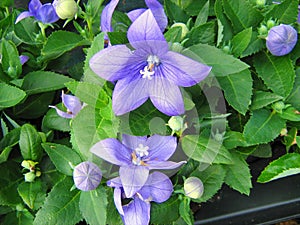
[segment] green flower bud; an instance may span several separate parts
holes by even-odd
[[[183,39],[187,34],[189,31],[188,26],[187,28],[186,24],[182,23],[174,23],[171,27],[171,28],[176,27],[181,27],[181,40],[183,40]]]
[[[34,172],[29,172],[25,174],[24,173],[25,181],[26,182],[33,182],[36,176]]]
[[[222,49],[226,54],[230,54],[231,51],[230,46],[227,45],[222,48]]]
[[[264,6],[266,4],[266,0],[256,0],[256,5],[262,7],[260,6]]]
[[[21,166],[31,171],[34,171],[35,167],[35,165],[39,164],[37,163],[39,162],[35,162],[31,160],[23,160],[21,164]]]
[[[183,131],[187,128],[187,126],[184,122],[184,118],[179,116],[172,116],[169,120],[167,125],[172,129],[172,134],[176,133],[180,135],[181,135]]]
[[[285,107],[285,106],[284,102],[280,101],[277,102],[272,105],[272,108],[278,113],[282,113],[282,111]]]
[[[267,35],[268,34],[268,30],[267,26],[266,26],[262,24],[258,29],[258,33],[261,35]]]
[[[204,187],[202,182],[199,178],[195,177],[190,177],[186,179],[184,183],[184,192],[186,196],[195,199],[199,198],[203,195],[204,189]]]
[[[276,25],[275,21],[270,19],[270,20],[267,21],[267,28],[270,29]]]
[[[57,0],[57,2],[55,4],[55,9],[57,14],[59,18],[64,19],[70,19],[74,18],[74,17],[78,11],[78,6],[74,0]]]

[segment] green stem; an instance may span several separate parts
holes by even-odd
[[[47,39],[45,31],[48,26],[49,25],[46,25],[40,22],[38,22],[38,24],[40,28],[43,39],[46,40]]]

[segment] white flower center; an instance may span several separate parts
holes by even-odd
[[[148,78],[146,79],[150,80],[152,79],[155,72],[153,69],[154,69],[154,67],[159,65],[160,63],[160,62],[159,58],[155,55],[149,55],[147,59],[148,65],[144,67],[144,70],[140,70],[140,74],[142,75],[142,78]]]
[[[147,146],[142,145],[144,144],[139,144],[137,148],[136,147],[135,151],[139,157],[148,156],[149,154],[148,149],[149,151],[149,147]]]

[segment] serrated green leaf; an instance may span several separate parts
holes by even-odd
[[[182,29],[183,28],[179,27],[174,26],[176,27],[171,27],[164,35],[167,42],[169,42],[173,43],[178,42],[178,44],[181,40],[182,34]]]
[[[76,47],[84,45],[89,45],[90,43],[81,36],[80,35],[73,32],[72,32],[60,30],[52,33],[47,39],[47,41],[41,51],[41,60],[44,61],[53,59],[57,58],[62,55],[66,52],[71,50],[75,48]]]
[[[164,3],[164,8],[168,18],[171,21],[181,22],[186,23],[188,21],[189,17],[186,13],[181,7],[170,0],[165,0]]]
[[[128,39],[127,38],[127,33],[125,32],[107,32],[108,38],[109,36],[109,40],[111,44],[111,45],[124,44],[129,43]]]
[[[226,14],[230,20],[236,33],[237,33],[247,28],[257,26],[263,19],[263,17],[260,12],[253,7],[248,1],[242,0],[223,0],[223,6]]]
[[[45,116],[44,115],[43,122],[43,128],[51,129],[65,132],[70,131],[70,119],[67,119],[62,117],[58,115],[55,109],[51,108],[51,110],[50,108]],[[58,106],[59,108],[61,104],[59,104]]]
[[[233,164],[229,165],[226,166],[227,170],[227,173],[225,178],[225,182],[227,185],[243,194],[249,195],[250,194],[250,190],[252,187],[250,170],[247,163],[246,162],[242,155],[232,152]]]
[[[231,43],[232,45],[232,52],[235,57],[239,57],[246,49],[250,42],[252,35],[252,27],[250,27],[240,32],[234,36]]]
[[[238,73],[232,74],[226,76],[220,77],[218,77],[218,80],[221,87],[224,92],[225,96],[226,99],[231,106],[240,113],[244,115],[245,115],[248,109],[248,107],[251,101],[252,91],[252,79],[250,71],[248,69]]]
[[[71,177],[66,177],[54,187],[48,195],[43,206],[37,213],[33,225],[52,225],[54,224],[59,225],[73,225],[77,223],[82,219],[79,208],[80,191],[76,190],[70,191],[74,183]]]
[[[12,107],[20,102],[25,98],[26,94],[24,91],[18,88],[4,83],[0,83],[0,110],[4,108]]]
[[[18,144],[20,136],[21,128],[16,128],[12,130],[6,135],[1,139],[0,144],[0,149],[4,149],[4,148],[9,146],[13,146],[17,144]]]
[[[300,112],[293,107],[292,108],[291,106],[287,108],[283,110],[283,111],[280,115],[280,117],[287,120],[296,122],[300,122]]]
[[[281,178],[300,173],[300,163],[299,165],[300,159],[300,154],[296,153],[288,153],[275,160],[268,165],[262,172],[259,177],[258,176],[257,182],[264,183]]]
[[[299,4],[298,0],[287,0],[283,1],[279,4],[275,4],[273,9],[269,12],[267,14],[265,17],[267,18],[277,19],[279,23],[288,24],[294,23],[297,19],[298,11],[298,4]]]
[[[224,41],[228,41],[232,39],[233,33],[233,29],[231,23],[226,15],[225,15],[224,11],[223,4],[222,0],[216,0],[214,5],[214,9],[216,16],[218,20],[218,25],[219,23],[222,25],[222,29],[219,28],[218,35],[219,36],[223,37],[222,38],[221,41],[218,37],[218,44],[219,46],[219,42]],[[222,33],[220,35],[220,29]]]
[[[3,221],[1,221],[1,225],[32,225],[34,218],[34,216],[26,209],[22,210],[24,211],[12,212],[8,214],[4,217]]]
[[[160,204],[154,203],[151,206],[151,210],[150,223],[153,224],[160,225],[169,224],[179,218],[179,206],[180,202],[178,198],[175,196],[173,196],[166,201]]]
[[[292,127],[284,137],[284,141],[283,142],[286,147],[287,152],[288,152],[291,146],[295,144],[295,142],[297,135],[297,128],[293,127]]]
[[[196,135],[187,135],[182,138],[182,148],[185,154],[189,157],[195,160],[203,163],[212,164],[212,163],[217,164],[228,164],[232,163],[231,158],[231,156],[227,149],[220,143],[212,139]]]
[[[248,144],[252,145],[266,143],[271,141],[275,139],[280,133],[280,132],[285,125],[285,120],[281,118],[278,114],[271,112],[265,109],[260,109],[253,112],[250,118],[246,124],[244,128],[244,132],[243,133],[246,140]]]
[[[22,182],[22,183],[18,185],[18,189],[17,189],[20,196],[24,202],[29,208],[33,210],[37,210],[43,203],[46,196],[46,193],[43,191],[42,186],[42,182],[39,180],[37,180],[33,182]]]
[[[105,189],[103,186],[99,186],[97,189],[90,191],[85,192],[81,192],[79,206],[81,213],[88,224],[93,225],[103,225],[107,224],[106,221],[107,212],[106,208],[108,203],[107,201],[107,197]]]
[[[35,22],[35,18],[31,17],[29,17],[27,18],[22,20],[16,24],[14,26],[14,31],[17,37],[23,42],[30,45],[36,45],[37,43],[36,38],[39,32],[39,28],[37,23]],[[41,44],[40,42],[39,44]]]
[[[183,217],[183,220],[187,223],[185,224],[192,225],[194,224],[194,220],[193,215],[191,211],[190,204],[190,202],[188,198],[184,198],[181,202],[179,206],[179,212],[182,219]]]
[[[263,145],[258,145],[251,154],[253,156],[263,158],[268,158],[272,156],[272,149],[270,144],[261,144]]]
[[[260,38],[259,39],[258,34],[255,30],[254,32],[253,30],[252,35],[250,42],[247,47],[242,53],[240,56],[241,58],[249,56],[254,54],[258,52],[264,48],[265,46],[265,45],[264,41]]]
[[[227,149],[233,149],[239,146],[247,146],[247,144],[244,137],[242,133],[234,131],[229,131],[225,133],[227,134],[226,135],[224,139],[223,144]]]
[[[211,165],[204,170],[200,168],[199,168],[193,172],[190,176],[194,176],[199,178],[203,183],[204,187],[204,191],[202,196],[198,199],[193,199],[193,201],[198,202],[205,202],[214,196],[222,186],[226,173],[226,171],[223,166],[219,165]]]
[[[290,59],[288,55],[280,57],[273,56],[265,51],[263,51],[254,57],[254,65],[259,77],[261,77],[266,85],[276,94],[283,97],[287,97],[291,93],[295,77],[295,73],[294,68]]]
[[[18,78],[18,77],[22,72],[22,66],[21,62],[19,58],[19,54],[17,49],[14,43],[6,40],[4,39],[2,39],[2,47],[1,51],[2,55],[2,59],[1,62],[3,71],[10,77],[14,79]]]
[[[41,146],[42,141],[41,137],[37,131],[33,126],[29,124],[26,124],[21,127],[21,130],[19,144],[22,156],[25,160],[29,160],[38,161],[42,158],[43,150]]]
[[[207,22],[208,17],[209,13],[209,1],[207,1],[201,9],[198,14],[196,18],[195,24],[194,26],[196,27],[203,24]]]
[[[66,175],[71,176],[72,176],[73,172],[71,165],[75,166],[81,162],[83,162],[78,154],[78,153],[71,149],[66,146],[58,144],[52,143],[43,143],[42,146],[49,156],[51,160],[57,169],[57,170]]]
[[[232,56],[225,53],[220,49],[217,48],[213,46],[203,44],[199,44],[190,47],[182,52],[182,54],[201,62],[207,65],[212,66],[212,73],[216,76],[218,77],[236,73],[240,72],[248,68],[249,66],[245,63],[237,59]]]
[[[68,82],[73,81],[73,79],[63,75],[58,74],[53,72],[45,71],[35,71],[27,74],[24,78],[23,84],[22,85],[22,89],[26,91],[26,93],[30,95],[40,93],[52,91],[64,88],[64,83]]]
[[[293,89],[287,99],[286,102],[292,104],[292,106],[300,110],[300,97],[299,99],[300,93],[300,68],[296,69],[296,75],[294,84]]]
[[[250,108],[252,111],[255,110],[262,108],[266,106],[270,105],[270,104],[283,99],[283,97],[270,92],[264,91],[255,91],[253,95],[252,103],[251,104]]]

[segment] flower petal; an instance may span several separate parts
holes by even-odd
[[[151,101],[157,109],[167,115],[172,116],[183,114],[185,112],[183,98],[180,89],[173,83],[158,74],[161,71],[157,70],[156,70],[154,78],[149,83],[151,84],[149,92]]]
[[[147,182],[145,184],[142,189],[138,192],[146,202],[148,200],[154,201],[158,203],[161,203],[169,199],[173,191],[173,185],[171,181],[168,176],[160,172],[156,171],[149,175]]]
[[[123,166],[125,166],[131,164],[131,151],[123,145],[117,140],[113,138],[110,138],[100,141],[91,147],[90,151],[93,153],[104,160],[116,165]]]
[[[121,179],[125,194],[127,198],[131,198],[134,194],[141,189],[146,182],[149,174],[149,171],[147,167],[143,166],[121,166],[119,171],[120,179]]]
[[[132,201],[127,205],[123,206],[124,214],[124,224],[127,225],[145,225],[149,224],[150,218],[150,208],[151,206],[149,202],[146,202],[140,199],[138,198],[140,197],[135,196],[133,201]]]
[[[169,170],[177,168],[186,163],[186,161],[182,161],[177,163],[176,162],[168,161],[155,161],[151,160],[153,161],[148,161],[147,164],[147,168],[148,166],[149,170],[156,169],[167,169]]]
[[[28,5],[29,12],[33,13],[34,14],[36,13],[38,9],[42,6],[42,3],[38,0],[31,0]]]
[[[124,216],[124,213],[122,205],[122,197],[121,199],[122,192],[121,188],[115,188],[114,191],[114,202],[117,209],[120,215]]]
[[[133,110],[137,108],[141,105],[147,100],[149,96],[148,79],[146,79],[138,78],[132,81],[129,81],[133,78],[129,78],[127,79],[123,79],[118,81],[113,92],[112,100],[112,104],[113,110],[116,115],[122,115]]]
[[[161,60],[162,61],[161,68],[162,72],[166,78],[170,80],[179,86],[187,87],[192,86],[198,83],[202,80],[206,78],[211,71],[212,67],[203,64],[187,57],[176,52],[168,51]]]
[[[122,143],[127,147],[132,150],[132,151],[136,149],[139,145],[140,144],[146,145],[146,143],[147,137],[145,136],[135,136],[124,134],[122,136]]]
[[[63,103],[70,112],[72,112],[73,115],[75,115],[81,110],[82,106],[82,105],[79,99],[75,96],[64,94],[63,90],[62,92],[62,96],[61,94],[62,101]]]
[[[90,60],[89,64],[92,70],[99,76],[104,79],[112,82],[126,77],[130,75],[132,71],[141,60],[140,58],[135,56],[131,50],[125,45],[117,45],[111,46],[102,50],[94,55]]]
[[[35,16],[37,20],[38,20],[45,24],[52,23],[53,23],[59,20],[59,18],[57,14],[56,13],[55,9],[52,4],[48,3],[43,5],[42,5],[38,10]]]
[[[22,65],[26,63],[29,59],[29,56],[25,55],[20,55],[19,58]]]
[[[31,12],[27,11],[25,11],[20,14],[19,15],[16,20],[15,23],[17,23],[22,20],[28,17],[34,16]]]
[[[63,117],[64,118],[71,119],[75,116],[72,114],[70,114],[66,112],[62,111],[55,106],[51,106],[51,105],[48,107],[53,108],[54,108],[59,116]]]
[[[146,143],[146,146],[148,146],[150,150],[149,149],[149,153],[148,157],[151,159],[156,159],[160,161],[165,161],[169,159],[173,154],[175,151],[177,146],[177,142],[176,137],[172,136],[166,136],[154,135],[150,137],[149,137]]]
[[[119,1],[120,0],[111,0],[109,4],[106,5],[102,12],[101,17],[101,31],[104,32],[109,32],[113,31],[111,24],[112,18],[113,13]]]
[[[153,41],[158,41],[164,43],[164,47],[161,49],[159,49],[163,46],[159,46],[161,47],[156,49],[167,52],[168,48],[168,44],[165,39],[151,11],[151,10],[148,9],[132,23],[128,30],[127,36],[130,43],[135,49],[149,49],[149,46],[155,49],[155,42]],[[152,41],[152,43],[147,44],[147,41]]]
[[[107,186],[117,188],[115,187],[120,188],[122,187],[122,185],[120,177],[116,177],[107,181]]]
[[[163,6],[161,5],[159,1],[155,0],[145,0],[145,2],[148,7],[151,11],[159,27],[162,32],[164,31],[168,24],[168,20],[166,14],[165,14]]]
[[[132,10],[127,13],[128,18],[133,22],[148,9],[141,8],[139,9]]]

